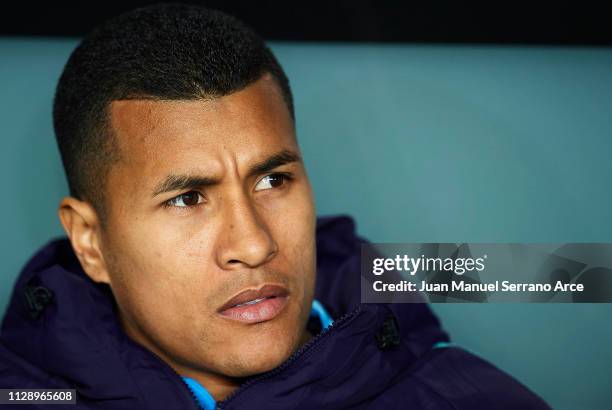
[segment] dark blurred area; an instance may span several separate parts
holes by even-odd
[[[338,42],[388,42],[532,44],[575,45],[612,45],[612,16],[604,2],[495,2],[470,4],[448,1],[333,1],[323,2],[301,1],[211,1],[192,2],[225,11],[238,17],[252,26],[266,39],[279,41]],[[63,4],[59,2],[46,2],[42,4],[26,1],[4,3],[0,15],[0,36],[81,36],[98,23],[122,12],[154,2],[137,1],[109,2],[82,2],[78,4]]]

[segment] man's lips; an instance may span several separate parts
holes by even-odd
[[[240,293],[232,298],[217,310],[223,316],[245,323],[257,323],[273,319],[282,311],[286,304],[289,293],[284,286],[268,284],[258,289],[248,289]]]

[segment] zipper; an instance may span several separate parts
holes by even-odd
[[[216,409],[221,410],[225,408],[239,395],[252,386],[264,380],[268,379],[277,375],[284,371],[291,366],[298,360],[306,355],[308,351],[313,349],[314,346],[329,337],[335,330],[349,322],[352,318],[356,317],[361,310],[361,304],[354,310],[345,314],[335,321],[326,329],[322,331],[290,356],[283,364],[269,371],[256,376],[246,381],[235,390],[224,400],[217,403]]]

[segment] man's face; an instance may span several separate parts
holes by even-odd
[[[288,358],[303,341],[314,290],[315,274],[315,212],[311,189],[300,157],[291,117],[277,85],[268,75],[242,90],[213,100],[178,101],[125,100],[112,102],[110,109],[112,126],[120,147],[121,161],[111,169],[108,181],[109,221],[103,233],[102,247],[109,281],[120,310],[123,325],[129,335],[155,352],[185,375],[195,371],[227,376],[247,376],[274,368]],[[246,290],[259,291],[263,288],[264,294],[245,294],[240,307],[230,300]]]

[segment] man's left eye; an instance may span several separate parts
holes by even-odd
[[[284,184],[287,179],[289,179],[289,175],[277,173],[278,174],[274,174],[268,175],[261,179],[255,187],[255,191],[259,191],[279,187]]]
[[[196,191],[189,191],[171,199],[165,202],[165,205],[169,207],[186,208],[193,207],[203,202],[203,195]],[[199,199],[202,198],[202,201]]]

